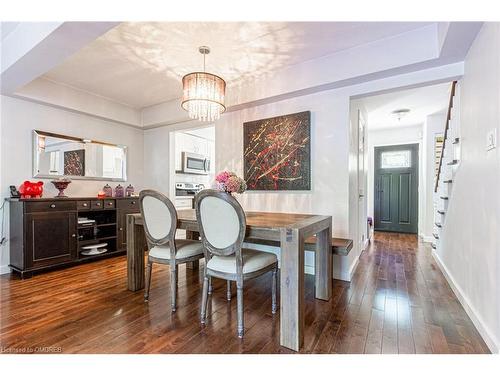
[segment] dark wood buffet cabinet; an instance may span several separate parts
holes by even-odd
[[[10,266],[12,270],[19,273],[22,277],[31,276],[34,272],[41,271],[63,266],[67,266],[114,255],[120,255],[126,253],[126,218],[127,214],[139,212],[138,198],[133,197],[121,198],[101,198],[76,198],[10,199]],[[84,246],[101,244],[106,252],[94,255],[84,255],[82,251]]]

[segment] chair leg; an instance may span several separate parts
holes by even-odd
[[[149,295],[151,283],[152,269],[152,265],[153,265],[151,261],[148,261],[146,269],[146,277],[145,279],[146,283],[144,297],[144,301],[147,302],[149,301]]]
[[[171,307],[173,312],[177,311],[176,310],[177,284],[177,266],[171,266],[170,269],[171,292]]]
[[[208,294],[211,295],[213,291],[212,282],[212,278],[210,275],[208,279],[209,280],[208,283]]]
[[[238,319],[237,326],[238,336],[239,338],[243,338],[244,330],[244,319],[243,312],[244,308],[243,303],[243,283],[237,282],[237,321]]]
[[[206,318],[206,314],[208,298],[208,290],[209,278],[205,274],[204,278],[202,296],[201,310],[200,319],[202,324],[205,324]]]
[[[278,268],[276,265],[276,267],[272,272],[272,314],[275,314],[277,310],[277,285],[278,279],[277,281],[278,273]]]
[[[227,290],[226,295],[227,301],[231,301],[231,281],[229,280],[227,280]]]

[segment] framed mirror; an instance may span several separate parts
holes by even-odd
[[[33,177],[40,178],[53,178],[66,176],[72,179],[106,180],[115,181],[127,181],[127,146],[118,145],[86,139],[34,130],[33,135]]]

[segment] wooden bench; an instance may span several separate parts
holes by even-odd
[[[348,255],[351,250],[353,246],[353,241],[350,239],[336,238],[332,238],[332,253],[335,255],[344,256]],[[251,238],[247,238],[244,242],[250,243],[271,246],[275,247],[279,247],[280,245],[279,241],[266,240]],[[315,251],[316,237],[309,237],[305,242],[305,251]]]

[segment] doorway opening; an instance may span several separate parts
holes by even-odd
[[[350,211],[355,213],[351,224],[357,227],[351,232],[361,251],[366,247],[374,231],[382,231],[417,234],[425,241],[431,242],[434,218],[433,199],[437,148],[436,141],[441,136],[444,129],[451,85],[449,82],[411,88],[403,88],[383,93],[351,99],[351,138],[358,142],[356,184],[349,185],[358,188],[351,190]],[[350,147],[357,147],[353,141]]]
[[[169,190],[171,199],[177,211],[194,209],[194,195],[201,190],[212,187],[215,176],[215,127],[213,124],[201,127],[197,123],[197,127],[184,127],[170,132],[171,148],[171,158],[174,162],[170,164],[170,183]],[[178,238],[185,238],[185,231],[178,229],[176,236]]]

